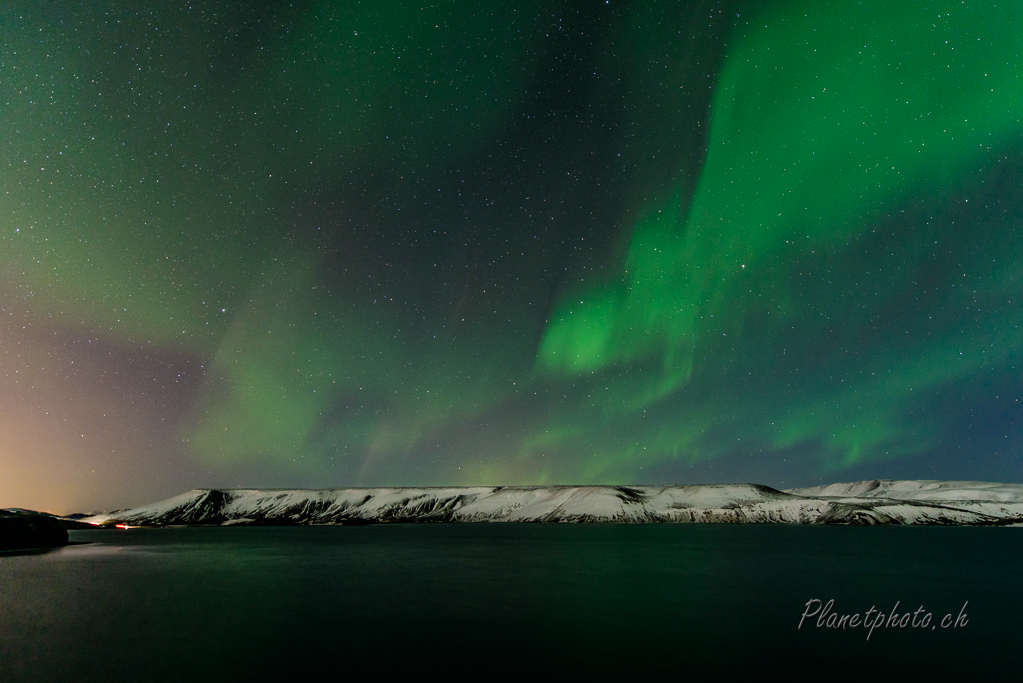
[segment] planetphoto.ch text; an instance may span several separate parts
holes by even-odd
[[[921,606],[915,612],[899,613],[899,600],[889,613],[881,612],[873,605],[864,613],[841,614],[833,611],[835,600],[831,599],[824,603],[819,599],[813,598],[806,603],[797,630],[802,630],[803,626],[813,624],[818,628],[839,629],[844,630],[861,628],[866,630],[868,641],[876,628],[909,628],[935,631],[939,629],[953,629],[964,628],[968,622],[968,616],[966,612],[968,601],[964,603],[957,616],[950,613],[945,614],[940,621],[935,621],[933,614]]]

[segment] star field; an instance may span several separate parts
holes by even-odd
[[[868,478],[1020,480],[1023,224],[1023,9],[972,2],[684,2],[366,3],[311,0],[291,3],[6,3],[0,15],[0,504],[64,512],[135,505],[201,486],[305,487],[470,484],[758,482],[783,487]]]

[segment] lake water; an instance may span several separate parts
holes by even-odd
[[[261,679],[287,673],[345,676],[442,669],[458,679],[493,679],[516,673],[541,680],[551,672],[671,676],[674,681],[695,674],[764,677],[773,670],[802,677],[955,674],[1000,674],[1015,670],[1023,610],[1023,529],[936,527],[827,527],[784,525],[624,525],[424,524],[353,527],[193,528],[71,531],[73,546],[41,554],[0,554],[0,681],[154,681],[247,676]],[[912,613],[918,626],[931,613],[928,627],[886,625],[840,629],[817,628],[817,615],[799,622],[809,599],[834,600],[831,615],[865,614],[872,606],[890,615]]]

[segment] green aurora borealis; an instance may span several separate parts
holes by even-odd
[[[139,504],[199,486],[304,486],[754,481],[780,487],[876,477],[1020,481],[1023,248],[1023,5],[973,2],[522,2],[357,3],[314,0],[287,4],[203,2],[162,4],[13,2],[0,9],[0,504],[65,511]]]

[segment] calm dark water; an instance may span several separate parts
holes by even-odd
[[[353,674],[442,669],[458,679],[500,678],[512,672],[542,678],[551,671],[681,678],[698,672],[759,677],[775,669],[795,675],[875,677],[882,674],[1010,673],[1023,629],[1023,529],[820,527],[797,526],[436,524],[351,527],[138,529],[72,532],[72,541],[84,543],[44,554],[0,555],[0,681],[154,681],[247,676],[263,680],[287,673],[326,675],[339,679]],[[808,599],[835,600],[833,613],[862,615],[873,606],[883,611],[932,613],[931,628],[877,626],[867,641],[867,628],[820,629],[814,616],[796,630]],[[941,629],[942,618],[957,619],[966,601],[966,625]]]

